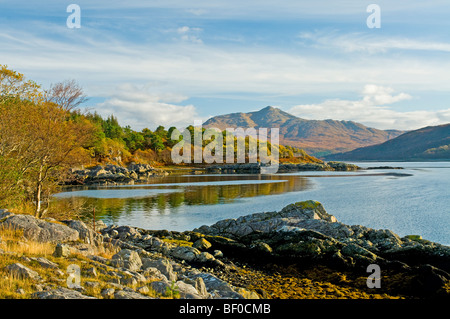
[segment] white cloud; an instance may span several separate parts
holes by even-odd
[[[181,102],[187,98],[176,94],[158,94],[150,92],[146,87],[139,87],[129,84],[124,84],[117,88],[117,92],[105,101],[94,106],[94,109],[101,115],[105,117],[113,114],[118,117],[121,125],[130,125],[133,129],[137,130],[145,128],[155,129],[159,124],[168,127],[172,126],[183,127],[193,124],[195,119],[199,119],[196,109],[193,105],[185,105],[187,106],[173,104],[168,102]]]
[[[301,32],[298,37],[302,41],[317,48],[329,48],[338,49],[347,53],[367,53],[371,54],[384,53],[390,50],[427,51],[450,52],[450,43],[446,42],[437,42],[421,39],[413,39],[405,37],[391,36],[382,36],[364,33],[356,33],[340,34],[336,31],[317,31],[313,32]]]
[[[393,88],[374,85],[370,84],[365,86],[362,91],[363,97],[358,100],[329,99],[317,104],[297,105],[288,110],[292,114],[305,119],[320,119],[351,120],[373,127],[380,129],[402,129],[407,130],[416,129],[430,125],[436,125],[450,122],[450,109],[434,111],[428,111],[426,110],[401,112],[391,109],[388,105],[401,101],[408,100],[412,98],[409,94],[401,93],[394,95]]]
[[[181,36],[181,40],[183,41],[201,44],[204,42],[199,38],[199,33],[203,31],[201,28],[197,28],[193,27],[183,26],[184,27],[180,27],[177,29],[177,33]]]

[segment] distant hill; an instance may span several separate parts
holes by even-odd
[[[378,145],[360,148],[346,153],[329,155],[329,159],[338,160],[379,160],[383,161],[396,160],[450,160],[450,123],[445,125],[431,126],[408,132],[393,139]]]
[[[381,143],[398,136],[404,132],[396,130],[381,130],[367,127],[361,124],[351,121],[321,120],[308,120],[297,117],[274,107],[268,106],[259,111],[244,113],[234,113],[212,117],[203,124],[204,127],[215,127],[221,129],[241,127],[244,128],[280,128],[280,144],[285,145],[289,145],[301,148],[313,155],[318,157],[334,153],[346,152],[357,148]]]

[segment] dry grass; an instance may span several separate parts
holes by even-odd
[[[67,270],[69,265],[78,265],[81,270],[81,284],[85,289],[83,294],[99,298],[104,298],[101,294],[104,288],[112,287],[108,282],[118,279],[109,272],[112,271],[118,272],[117,269],[106,265],[100,264],[88,258],[79,252],[73,252],[68,258],[57,258],[52,255],[56,244],[36,242],[24,239],[22,231],[17,229],[0,225],[0,249],[4,251],[0,255],[0,299],[29,299],[33,293],[37,291],[37,285],[42,285],[54,288],[61,286],[65,287],[68,274]],[[20,263],[32,270],[36,271],[43,280],[42,282],[37,282],[30,279],[21,278],[7,271],[5,267],[15,263]],[[120,249],[112,245],[106,245],[94,248],[94,255],[100,256],[109,259]],[[29,259],[34,257],[43,257],[58,265],[58,269],[46,268],[42,267],[37,260]],[[149,287],[149,292],[141,294],[156,298],[164,297],[159,295],[150,287],[148,283],[139,283],[138,287],[145,286]],[[89,275],[88,270],[93,267],[96,268],[98,276],[96,277]],[[94,287],[86,283],[98,283]],[[136,288],[136,286],[128,285],[122,285],[132,288]]]

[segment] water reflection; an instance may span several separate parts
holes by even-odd
[[[91,211],[95,208],[97,217],[113,223],[120,218],[132,218],[134,214],[149,215],[159,215],[176,214],[181,207],[195,205],[210,205],[231,203],[244,198],[280,194],[290,192],[296,192],[313,188],[311,180],[301,176],[253,175],[175,175],[166,177],[154,178],[149,184],[127,185],[108,187],[79,187],[67,189],[62,193],[56,195],[54,201],[60,200],[73,201],[82,199],[87,210]]]

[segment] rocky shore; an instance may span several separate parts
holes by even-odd
[[[108,164],[104,166],[100,165],[87,169],[73,169],[69,172],[69,176],[64,184],[69,185],[110,185],[127,184],[142,183],[148,181],[151,177],[164,176],[170,174],[166,171],[161,169],[157,169],[148,164],[138,164],[132,163],[126,167]]]
[[[301,171],[353,171],[361,169],[357,165],[344,163],[340,162],[325,162],[321,163],[301,163],[297,164],[285,163],[280,163],[278,169],[277,173],[283,173]],[[205,170],[209,173],[214,173],[218,174],[222,173],[227,174],[237,173],[252,174],[259,174],[264,166],[263,164],[259,163],[243,163],[241,164],[220,164],[208,166]]]
[[[105,225],[99,220],[96,224],[97,233],[88,224],[78,221],[38,220],[31,216],[14,214],[0,209],[0,229],[13,228],[21,231],[20,246],[28,245],[32,242],[48,243],[52,248],[52,254],[44,256],[18,254],[8,248],[11,243],[4,239],[0,243],[0,252],[3,261],[0,271],[3,275],[24,278],[32,288],[20,298],[96,298],[135,299],[139,298],[252,299],[340,298],[361,299],[384,298],[448,298],[450,294],[450,247],[427,241],[417,236],[400,237],[389,230],[377,230],[358,225],[348,225],[338,222],[335,217],[327,213],[319,202],[307,201],[289,205],[278,212],[264,212],[220,221],[213,225],[206,225],[190,231],[147,230],[128,226]],[[80,267],[80,282],[74,287],[67,284],[69,266],[74,264]],[[380,268],[379,287],[369,287],[369,264]],[[51,269],[51,273],[42,273],[42,269]]]

